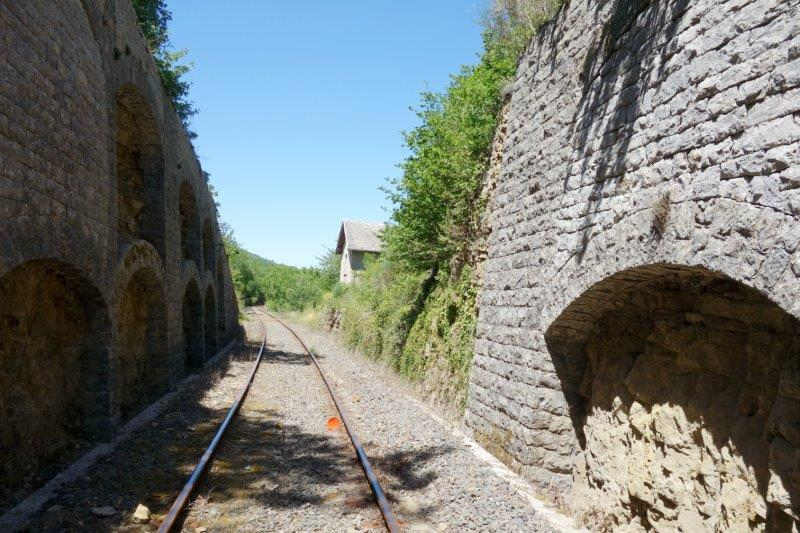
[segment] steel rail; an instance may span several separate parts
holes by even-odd
[[[301,345],[314,364],[339,414],[346,431],[355,450],[358,459],[378,504],[387,529],[391,533],[400,533],[400,527],[395,517],[390,504],[371,466],[367,456],[357,437],[352,430],[341,406],[333,390],[316,358],[295,331],[280,319],[268,312],[262,310],[261,312],[273,319],[287,329]]]
[[[231,421],[235,416],[248,392],[260,364],[266,344],[266,325],[262,324],[264,328],[264,339],[261,344],[258,355],[246,384],[236,401],[231,407],[208,447],[201,457],[195,468],[158,529],[158,533],[166,533],[170,532],[184,508],[198,480],[205,470],[208,464]]]

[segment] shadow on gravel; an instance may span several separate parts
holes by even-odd
[[[262,359],[262,364],[279,364],[302,365],[310,365],[312,360],[304,353],[289,352],[270,349],[269,343]],[[323,360],[325,356],[315,355],[318,360]]]
[[[246,498],[255,499],[267,506],[279,508],[302,506],[307,503],[321,503],[322,497],[314,490],[314,486],[337,485],[348,479],[352,454],[348,448],[332,437],[305,432],[295,425],[282,423],[282,417],[273,409],[249,409],[246,416],[236,420],[221,446],[208,477],[200,492],[213,493],[212,498],[215,502]]]
[[[430,460],[454,451],[454,447],[446,446],[430,446],[426,448],[403,451],[399,451],[372,459],[376,469],[391,476],[391,486],[385,489],[404,490],[420,490],[426,487],[439,476],[434,470],[424,471]]]
[[[40,466],[39,470],[26,478],[24,483],[18,487],[0,486],[0,515],[6,512],[21,502],[81,457],[104,442],[75,439],[71,446],[63,446],[58,453],[58,458]],[[232,356],[223,358],[212,367],[205,370],[195,370],[186,375],[200,374],[200,379],[188,386],[199,398],[220,379],[228,374],[230,363],[234,361],[254,359],[251,351],[256,354],[259,346],[251,343],[246,345],[233,348]],[[148,406],[144,406],[138,411],[134,412],[130,418],[133,419],[141,411],[146,410]],[[187,401],[195,401],[197,398],[191,398]]]
[[[268,408],[258,409],[249,408],[245,416],[235,422],[219,450],[207,478],[196,494],[187,526],[211,525],[234,530],[252,523],[253,516],[248,509],[252,502],[257,502],[257,507],[277,509],[326,504],[341,507],[342,514],[355,513],[374,506],[374,499],[361,470],[357,465],[353,449],[340,435],[309,433],[292,424],[284,424],[280,413]],[[370,458],[384,483],[388,498],[397,504],[393,491],[421,490],[437,478],[436,472],[426,469],[431,459],[451,452],[454,448],[441,446],[399,452]],[[434,512],[437,506],[422,506],[412,515],[416,518],[422,518]]]
[[[98,461],[84,476],[62,488],[59,492],[28,525],[24,531],[36,532],[137,531],[154,531],[185,482],[225,415],[243,379],[236,379],[236,388],[219,392],[220,380],[226,376],[247,374],[260,344],[248,343],[233,350],[231,357],[225,357],[215,365],[200,372],[198,377],[177,394],[156,419],[138,430],[109,456]],[[130,519],[138,504],[145,504],[153,514],[152,524],[133,525]],[[115,511],[114,515],[103,518],[92,513],[92,508],[111,506]]]
[[[372,505],[371,494],[360,470],[355,468],[352,448],[336,434],[310,433],[293,424],[287,424],[278,412],[269,408],[255,408],[251,405],[232,425],[220,447],[209,472],[193,498],[191,514],[186,519],[184,526],[190,531],[199,526],[206,526],[214,530],[233,531],[252,526],[253,520],[264,519],[266,509],[300,508],[328,504],[341,507],[343,514],[358,512],[360,508]]]
[[[259,345],[250,342],[213,368],[207,369],[174,398],[158,418],[138,431],[111,455],[95,464],[86,476],[64,487],[60,492],[29,525],[27,532],[56,532],[115,531],[138,532],[155,531],[224,417],[255,357]],[[324,504],[341,507],[343,514],[354,513],[374,505],[373,497],[357,465],[351,445],[336,434],[309,433],[285,421],[274,409],[251,402],[234,422],[222,442],[209,471],[192,497],[192,512],[184,525],[188,529],[213,522],[216,529],[236,530],[250,518],[247,502],[257,508],[285,509]],[[370,457],[390,499],[397,503],[394,491],[415,491],[424,488],[437,478],[437,473],[428,466],[431,459],[451,452],[451,448],[442,446],[396,451],[388,455]],[[268,349],[261,361],[266,364],[310,364],[306,355]],[[131,516],[138,504],[146,505],[154,515],[150,524],[132,524]],[[112,507],[116,514],[105,518],[94,515],[91,508]],[[237,375],[235,386],[223,389],[219,382],[222,377]],[[412,515],[423,518],[437,507],[423,505]]]
[[[379,479],[387,497],[393,505],[395,514],[402,520],[422,520],[435,512],[440,506],[426,502],[422,504],[417,502],[413,510],[409,509],[407,499],[397,495],[401,491],[417,491],[426,487],[440,476],[433,470],[427,470],[429,461],[437,457],[450,453],[456,449],[449,446],[429,446],[419,449],[400,451],[381,456],[370,456],[370,461]],[[374,497],[368,489],[356,500],[347,501],[348,506],[362,508],[375,505]],[[372,448],[371,443],[367,443],[366,449]],[[352,448],[348,446],[348,450],[352,452]]]

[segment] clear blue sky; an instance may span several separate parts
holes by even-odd
[[[186,78],[192,83],[191,98],[200,112],[191,122],[199,136],[194,142],[201,162],[219,192],[222,219],[233,227],[237,240],[246,248],[269,259],[298,266],[312,266],[327,247],[334,246],[340,219],[388,220],[390,207],[379,187],[400,173],[396,166],[406,156],[400,132],[413,128],[418,120],[409,107],[418,105],[421,90],[443,90],[462,64],[474,63],[481,48],[480,17],[486,0],[347,0],[339,2],[313,0],[304,2],[252,0],[168,0],[173,16],[170,26],[172,47],[188,49],[194,68]]]

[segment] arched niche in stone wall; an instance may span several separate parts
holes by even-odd
[[[181,234],[181,253],[182,259],[194,261],[198,268],[201,268],[202,252],[202,248],[200,224],[194,191],[189,182],[183,181],[180,186],[179,197],[179,210]]]
[[[220,342],[226,337],[226,330],[225,295],[225,284],[223,266],[225,255],[223,251],[221,251],[216,262],[216,285],[219,296],[217,299],[217,320],[218,330],[217,335]]]
[[[50,462],[70,459],[80,443],[110,437],[109,348],[111,327],[105,302],[96,287],[75,268],[56,260],[33,260],[21,264],[0,278],[0,421],[0,485],[3,491],[17,489],[29,474],[46,472]]]
[[[624,525],[632,531],[645,531],[659,526],[680,527],[685,531],[788,530],[800,507],[800,376],[800,323],[753,288],[706,269],[661,264],[632,268],[600,281],[571,303],[547,330],[545,339],[567,400],[580,447],[573,472],[573,507],[584,519],[612,530]]]
[[[117,227],[122,245],[141,239],[151,243],[163,260],[164,256],[165,211],[164,206],[164,162],[158,126],[151,108],[136,88],[131,85],[124,85],[116,94],[116,164],[117,186]]]
[[[209,285],[207,288],[204,301],[205,307],[205,347],[206,359],[209,359],[215,355],[217,351],[217,329],[216,306],[216,302],[213,285]]]
[[[166,310],[164,293],[160,277],[156,271],[145,266],[132,274],[118,298],[117,322],[117,344],[118,400],[122,419],[126,420],[137,414],[141,409],[164,393],[168,386],[168,376]]]
[[[185,360],[185,368],[189,370],[195,370],[202,366],[204,359],[204,355],[203,304],[197,283],[192,279],[187,283],[183,298],[182,309],[182,325]]]
[[[216,248],[214,226],[210,218],[206,218],[203,224],[203,234],[202,232],[203,244],[204,268],[207,272],[215,273]]]

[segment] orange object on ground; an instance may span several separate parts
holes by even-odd
[[[338,429],[341,424],[341,420],[337,417],[332,417],[330,418],[329,418],[326,425],[328,430],[333,430]]]

